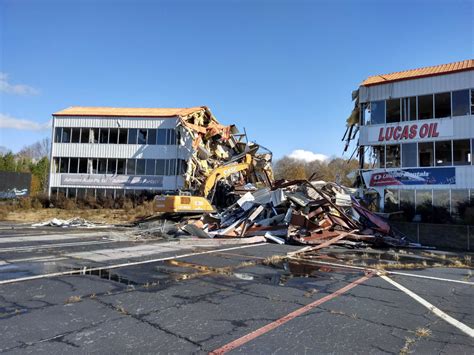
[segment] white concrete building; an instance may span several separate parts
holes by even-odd
[[[474,199],[474,168],[472,160],[472,151],[474,147],[474,59],[460,62],[369,77],[359,87],[360,130],[359,139],[361,166],[369,166],[368,170],[361,171],[366,188],[373,188],[381,195],[380,206],[382,210],[390,203],[398,208],[405,203],[412,204],[418,208],[421,204],[430,204],[447,208],[453,214],[457,213],[458,204]]]
[[[190,144],[180,139],[177,127],[179,117],[203,110],[203,107],[186,108],[182,109],[150,108],[71,107],[53,114],[51,160],[49,184],[49,195],[61,193],[69,197],[82,197],[86,195],[95,197],[106,196],[116,197],[127,195],[153,194],[164,191],[174,191],[183,187],[183,175],[186,170],[186,162],[190,155]]]

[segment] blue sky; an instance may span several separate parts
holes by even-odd
[[[276,0],[230,1],[112,1],[84,0],[54,1],[0,0],[0,144],[15,151],[50,134],[47,125],[52,113],[69,106],[182,107],[208,105],[221,123],[233,123],[246,128],[250,138],[271,149],[277,159],[298,149],[329,156],[340,156],[343,148],[341,138],[345,129],[345,121],[352,108],[351,93],[366,76],[473,58],[473,2],[456,0],[366,1],[280,1]]]

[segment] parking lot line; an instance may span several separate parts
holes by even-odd
[[[474,337],[474,329],[473,329],[461,322],[455,319],[444,312],[413,292],[408,289],[400,284],[396,282],[387,276],[379,273],[380,277],[394,286],[414,299],[432,312],[439,317],[457,328],[463,332],[471,337]]]
[[[324,303],[337,297],[364,282],[373,276],[373,273],[369,273],[336,291],[333,293],[323,297],[309,304],[290,313],[285,316],[254,331],[223,346],[209,353],[215,355],[216,355],[225,353],[239,347],[248,342],[282,325],[299,316]]]

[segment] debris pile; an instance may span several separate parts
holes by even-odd
[[[38,227],[49,226],[67,228],[71,227],[82,228],[90,228],[107,227],[107,226],[98,224],[91,222],[79,217],[75,217],[70,219],[66,220],[55,218],[42,222],[32,224],[32,227]]]
[[[406,237],[395,230],[382,218],[361,205],[355,195],[357,190],[326,182],[311,182],[304,180],[275,182],[271,188],[267,187],[250,192],[243,193],[235,203],[218,214],[205,215],[199,220],[189,220],[182,226],[182,230],[199,237],[222,238],[238,238],[264,236],[267,241],[281,244],[318,245],[324,247],[333,244],[354,248],[371,246],[390,247],[420,247],[418,243],[411,243]]]
[[[269,185],[273,179],[273,174],[271,164],[272,155],[270,151],[255,143],[247,141],[247,135],[239,133],[235,125],[226,126],[219,123],[207,107],[202,107],[202,110],[196,111],[186,116],[181,116],[178,128],[179,135],[184,143],[189,153],[189,157],[184,175],[184,190],[188,191],[193,195],[208,197],[207,195],[213,192],[213,199],[224,199],[228,192],[237,189],[247,189],[250,185],[254,188]],[[217,168],[225,166],[233,167],[246,161],[249,168],[243,168],[229,176],[230,182],[222,181],[217,174],[211,182],[210,179]],[[222,201],[223,206],[229,201]]]

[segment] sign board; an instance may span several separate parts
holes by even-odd
[[[367,187],[380,187],[389,186],[412,185],[451,185],[456,183],[455,172],[455,167],[447,167],[445,168],[422,168],[402,169],[380,170],[366,171],[362,173],[365,183]]]
[[[19,197],[25,197],[29,195],[30,188],[31,184],[31,173],[1,172],[0,173],[0,199],[13,199]]]
[[[61,185],[68,186],[74,185],[75,186],[102,186],[106,187],[110,186],[131,187],[163,187],[163,176],[139,176],[117,175],[106,175],[72,174],[61,174]]]
[[[453,137],[453,121],[450,119],[445,119],[443,120],[439,120],[435,122],[429,122],[423,123],[423,121],[418,121],[411,123],[401,123],[393,125],[389,125],[373,127],[368,127],[368,143],[402,143],[405,141],[424,139],[429,139],[447,137]]]

